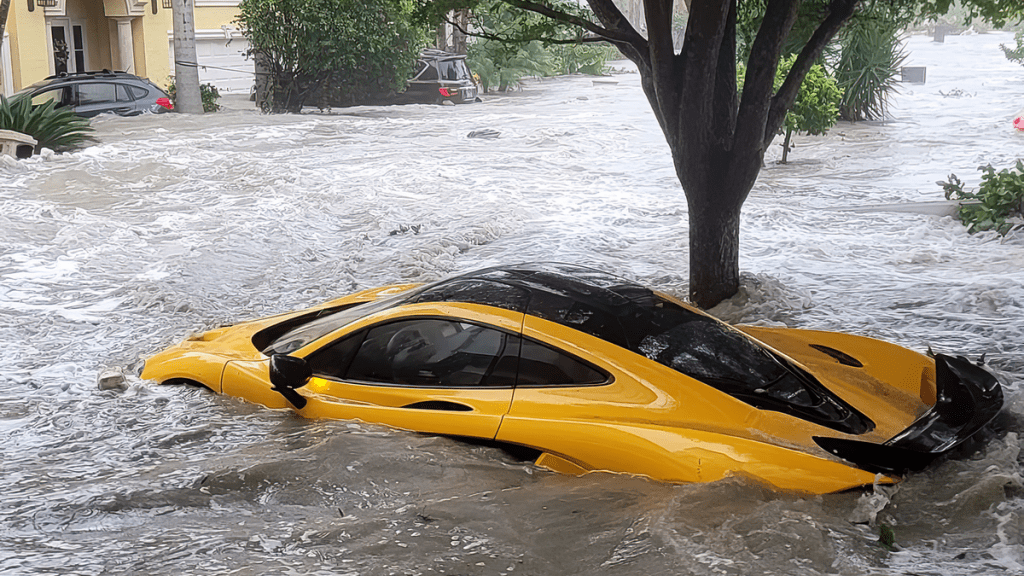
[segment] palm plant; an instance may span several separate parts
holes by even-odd
[[[835,64],[836,76],[843,93],[840,109],[842,119],[851,121],[884,119],[890,98],[897,88],[897,77],[907,56],[902,47],[900,34],[901,20],[888,18],[883,14],[866,14],[861,17],[854,18],[840,36],[838,60]]]
[[[44,103],[33,105],[31,98],[22,96],[9,99],[0,94],[0,129],[9,130],[29,135],[37,141],[36,154],[43,148],[49,148],[57,152],[73,150],[92,140],[91,134],[93,130],[88,119],[77,116],[68,108],[56,108],[56,101],[50,100]]]
[[[469,47],[467,60],[472,70],[479,75],[485,92],[489,91],[492,87],[497,87],[498,91],[504,91],[518,83],[521,78],[528,76],[546,76],[551,74],[554,69],[552,57],[538,40],[524,44],[508,44],[486,38],[472,43]]]

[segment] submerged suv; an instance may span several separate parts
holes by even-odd
[[[407,89],[398,97],[401,102],[433,103],[441,104],[447,101],[456,104],[475,102],[479,101],[477,87],[465,62],[466,56],[454,54],[434,49],[424,49],[418,59],[412,78],[408,82]]]
[[[41,104],[54,99],[57,108],[70,107],[77,116],[90,117],[105,113],[112,113],[124,116],[132,116],[147,112],[158,113],[174,110],[169,95],[146,79],[124,72],[114,72],[105,70],[98,72],[66,73],[48,77],[17,92],[13,97],[29,96],[35,104]]]

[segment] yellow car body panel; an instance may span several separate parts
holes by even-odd
[[[562,347],[615,375],[614,381],[604,386],[572,387],[516,388],[513,405],[502,424],[496,440],[538,446],[584,470],[627,471],[670,482],[695,482],[716,480],[729,475],[730,471],[743,470],[781,489],[821,493],[852,488],[876,481],[875,475],[836,461],[824,452],[816,458],[796,450],[815,448],[812,435],[833,432],[788,414],[761,411],[698,382],[690,386],[665,387],[664,382],[681,379],[679,374],[664,366],[638,363],[635,354],[603,341],[544,320],[527,317],[523,334]],[[895,479],[885,476],[879,478],[880,483],[891,483]],[[738,423],[730,428],[725,422]]]
[[[557,446],[561,451],[551,450],[547,453],[557,457],[551,470],[578,475],[582,471],[626,472],[672,483],[711,482],[730,477],[745,477],[780,490],[820,494],[835,492],[872,484],[890,484],[896,481],[894,477],[873,474],[824,457],[817,457],[795,450],[743,438],[696,430],[687,430],[684,434],[675,428],[627,425],[599,424],[592,421],[539,419],[535,420],[506,416],[497,439],[514,438],[527,445],[551,445],[553,438],[557,438]],[[545,465],[547,458],[541,457],[537,464]],[[562,462],[567,462],[573,467],[567,469]]]
[[[870,338],[820,331],[747,326],[727,327],[671,296],[650,292],[668,304],[687,309],[728,336],[754,342],[764,355],[816,379],[817,385],[868,419],[870,427],[847,429],[771,404],[758,409],[756,395],[745,400],[649,357],[578,329],[573,321],[558,322],[495,305],[457,301],[419,301],[415,283],[358,292],[302,311],[220,328],[189,339],[147,359],[141,377],[162,382],[196,381],[212,390],[277,409],[294,409],[303,417],[367,421],[419,432],[479,438],[528,447],[541,453],[536,464],[570,475],[594,471],[637,474],[668,482],[708,482],[732,476],[750,477],[782,490],[824,494],[875,483],[894,483],[899,476],[860,468],[844,457],[858,459],[857,450],[880,450],[898,458],[904,448],[884,448],[931,411],[937,396],[936,363],[924,355]],[[503,334],[502,342],[531,342],[596,370],[608,378],[589,382],[463,386],[408,385],[352,380],[314,373],[292,389],[294,406],[272,382],[271,357],[257,349],[256,341],[277,343],[281,333],[322,317],[329,320],[313,338],[297,341],[285,354],[314,365],[322,357],[334,361],[341,342],[355,342],[352,355],[373,330],[406,322],[445,321],[480,327]],[[347,316],[346,306],[378,301]],[[505,353],[503,343],[486,374],[491,373]]]

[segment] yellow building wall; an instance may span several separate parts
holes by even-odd
[[[87,66],[89,71],[93,71],[105,69],[112,69],[112,59],[110,31],[107,18],[101,13],[93,10],[88,13],[86,24],[87,28],[86,33]]]
[[[237,16],[238,12],[237,8],[233,7],[197,7],[194,12],[195,29],[220,29],[222,25],[226,25],[238,28],[233,22]]]
[[[168,84],[171,73],[169,53],[171,49],[168,40],[168,33],[173,27],[171,10],[165,10],[161,7],[157,15],[147,13],[146,17],[136,22],[135,33],[135,59],[138,75],[146,77],[159,87],[164,88]]]
[[[45,77],[50,74],[48,45],[46,40],[48,31],[40,7],[33,12],[28,12],[26,2],[11,1],[6,28],[9,32],[12,65],[11,70],[14,90],[17,91]]]

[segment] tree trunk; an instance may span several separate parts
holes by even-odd
[[[783,154],[780,163],[783,164],[787,164],[788,154],[791,148],[790,142],[793,130],[787,127],[785,137],[783,145]]]
[[[707,194],[689,195],[689,272],[690,284],[689,297],[692,302],[703,309],[708,309],[737,293],[739,286],[739,239],[741,202],[728,203],[707,201]]]

